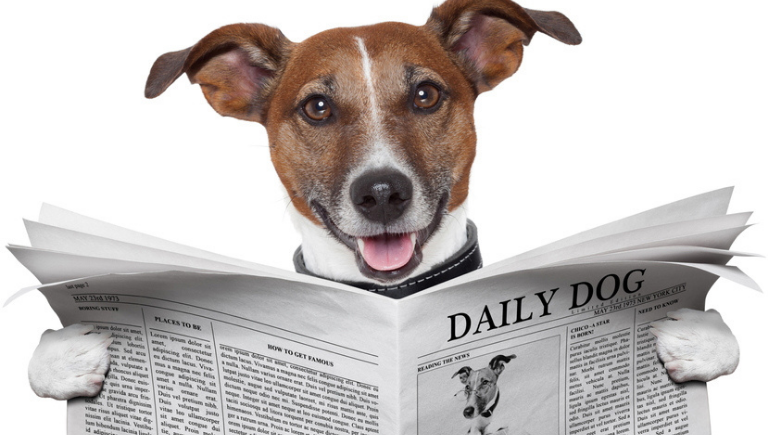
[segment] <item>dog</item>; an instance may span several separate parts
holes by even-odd
[[[271,159],[290,200],[291,216],[303,240],[295,259],[298,271],[379,291],[411,291],[449,278],[458,270],[468,271],[480,265],[473,226],[467,219],[466,201],[476,141],[473,120],[474,99],[514,74],[522,62],[523,50],[537,32],[569,45],[579,44],[582,38],[570,20],[560,13],[527,9],[509,0],[449,0],[435,8],[424,26],[387,22],[364,27],[330,29],[299,43],[291,42],[277,29],[261,24],[236,24],[217,29],[189,48],[160,56],[151,69],[144,94],[150,99],[160,95],[185,72],[193,83],[199,84],[207,101],[219,114],[264,124],[268,134]],[[56,331],[45,331],[29,364],[29,381],[38,396],[60,399],[97,395],[109,365],[110,336],[93,334],[89,326],[75,325]],[[738,344],[717,312],[686,311],[670,314],[671,321],[656,324],[659,353],[674,381],[710,380],[733,371],[738,363]],[[472,266],[450,269],[454,263]]]
[[[474,370],[467,366],[460,368],[451,378],[459,376],[459,380],[466,387],[460,392],[466,397],[466,406],[463,411],[463,416],[471,421],[470,429],[466,432],[470,435],[507,435],[507,426],[502,426],[492,432],[487,430],[491,424],[494,412],[501,398],[500,389],[497,382],[505,367],[516,355],[512,354],[508,356],[498,355],[491,359],[487,367],[478,370]]]

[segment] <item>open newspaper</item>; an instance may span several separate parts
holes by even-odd
[[[220,256],[144,235],[46,205],[37,222],[25,222],[32,247],[8,246],[12,252],[44,285],[38,286],[64,324],[87,323],[116,338],[110,347],[112,362],[103,391],[96,397],[69,401],[68,434],[464,434],[483,417],[488,424],[482,433],[515,434],[710,434],[705,383],[671,383],[656,355],[649,323],[665,318],[668,311],[686,307],[703,309],[707,292],[719,276],[756,288],[756,284],[727,261],[741,254],[728,249],[747,224],[750,213],[726,214],[732,189],[724,189],[676,202],[564,239],[399,300],[336,283]],[[491,377],[484,383],[470,383],[466,376],[483,371]],[[465,408],[475,406],[480,417],[465,418]]]

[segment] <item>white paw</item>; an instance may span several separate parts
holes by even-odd
[[[92,333],[94,329],[93,325],[75,324],[59,330],[49,330],[44,332],[30,362],[28,371],[30,384],[34,392],[39,396],[63,400],[83,396],[95,396],[100,392],[109,364],[108,346],[112,343],[113,339],[110,333]]]
[[[707,382],[720,376],[733,373],[739,363],[739,347],[736,339],[717,311],[713,310],[703,311],[687,309],[682,309],[667,313],[668,318],[651,324],[652,328],[650,332],[657,337],[657,352],[671,379],[676,382],[684,382],[694,380]]]

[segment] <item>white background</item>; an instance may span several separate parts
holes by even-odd
[[[219,117],[207,106],[199,90],[182,78],[156,101],[143,99],[144,79],[157,55],[188,47],[215,27],[234,22],[264,22],[280,28],[295,42],[329,27],[360,25],[386,20],[423,24],[435,0],[391,0],[381,3],[349,0],[250,2],[5,2],[0,8],[2,102],[0,106],[1,182],[0,242],[25,243],[21,217],[34,218],[42,201],[189,245],[290,269],[292,252],[299,243],[289,221],[284,199],[269,161],[266,135],[260,125]],[[767,116],[765,2],[749,1],[714,2],[529,0],[524,7],[565,12],[581,31],[585,42],[579,47],[566,46],[540,34],[532,40],[519,74],[478,99],[476,115],[479,144],[470,193],[470,216],[477,223],[487,264],[594,226],[697,193],[735,184],[732,211],[755,211],[754,222],[766,222],[768,179],[765,156]],[[763,433],[766,416],[768,301],[764,295],[720,281],[707,302],[719,309],[742,343],[742,364],[736,374],[709,384],[714,434]],[[3,433],[65,433],[65,404],[36,398],[26,384],[26,364],[43,329],[60,327],[40,294],[30,294],[0,312],[0,419]],[[1,299],[35,281],[6,251],[0,254]],[[764,223],[748,230],[734,248],[768,254],[768,228]],[[766,259],[740,261],[744,269],[767,288]]]

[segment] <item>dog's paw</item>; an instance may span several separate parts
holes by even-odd
[[[33,390],[38,396],[64,400],[84,396],[92,397],[100,393],[109,365],[109,357],[108,346],[114,341],[110,333],[94,333],[93,325],[75,324],[59,330],[49,330],[44,332],[30,362],[28,371],[30,384]]]
[[[707,382],[720,376],[733,373],[739,363],[739,346],[736,339],[717,311],[713,310],[703,311],[687,309],[682,309],[667,313],[668,318],[651,324],[652,328],[650,332],[657,337],[656,345],[658,354],[672,380],[679,383],[694,380]]]

